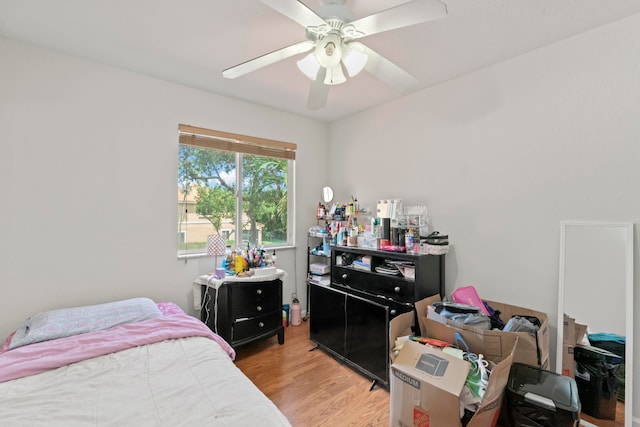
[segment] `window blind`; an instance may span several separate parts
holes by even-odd
[[[295,160],[297,145],[292,143],[220,131],[197,127],[189,125],[179,124],[179,143],[185,145],[251,154],[263,156],[280,158],[290,160]]]

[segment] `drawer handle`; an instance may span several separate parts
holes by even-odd
[[[394,291],[397,293],[399,293],[401,290],[402,289],[398,286],[394,288]]]
[[[342,279],[347,279],[348,277],[348,276],[346,273],[342,275]]]
[[[261,289],[257,289],[257,291],[256,291],[258,295],[262,294],[262,290]]]
[[[393,309],[390,311],[391,316],[392,315],[396,315],[397,314],[397,310]]]
[[[262,311],[262,307],[260,306],[258,306],[256,307],[257,311]]]
[[[263,322],[259,322],[259,327],[262,327],[260,328],[264,327],[264,323]]]

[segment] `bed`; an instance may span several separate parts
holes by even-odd
[[[233,363],[235,352],[224,340],[212,332],[199,320],[186,314],[173,303],[155,303],[145,297],[125,301],[39,313],[27,319],[22,326],[9,336],[0,350],[0,424],[11,426],[183,426],[290,426],[288,420],[276,407]]]

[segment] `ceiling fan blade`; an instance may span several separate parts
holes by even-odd
[[[402,94],[408,94],[418,88],[420,81],[410,74],[390,61],[366,46],[362,45],[364,52],[368,57],[364,69]]]
[[[307,106],[311,110],[316,110],[321,108],[325,106],[328,98],[329,86],[324,84],[327,69],[321,66],[317,74],[316,79],[311,84]]]
[[[228,68],[223,71],[223,77],[231,79],[236,78],[284,59],[288,58],[297,54],[306,52],[310,50],[314,47],[314,43],[308,40],[306,41],[300,42],[255,58],[235,66]]]
[[[305,27],[309,27],[322,26],[326,25],[325,20],[319,16],[312,10],[302,3],[296,0],[259,0],[264,4],[268,6],[296,22]]]
[[[355,27],[355,32],[352,36],[353,39],[409,26],[441,18],[447,15],[447,8],[445,4],[437,0],[414,0],[351,22],[348,25]]]

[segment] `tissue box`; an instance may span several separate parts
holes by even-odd
[[[273,274],[275,274],[277,270],[276,267],[264,267],[260,268],[255,268],[250,270],[253,271],[255,276],[265,276]]]

